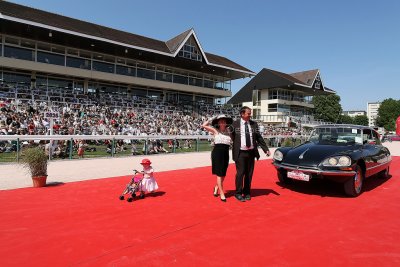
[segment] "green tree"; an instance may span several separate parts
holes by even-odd
[[[342,112],[342,108],[340,102],[340,96],[339,96],[335,94],[331,94],[326,96],[324,95],[318,95],[313,97],[312,102],[314,106],[314,113],[316,118],[327,122],[331,122],[335,123],[339,122]]]
[[[386,130],[393,131],[395,130],[396,126],[395,127],[396,120],[400,114],[400,100],[395,100],[391,98],[387,99],[385,99],[381,104],[378,110],[378,116],[377,114],[376,124],[380,127],[384,127]]]
[[[339,121],[340,123],[345,124],[352,124],[354,123],[353,118],[348,115],[341,115],[341,117]]]
[[[368,117],[365,115],[358,115],[356,116],[355,116],[353,122],[355,125],[359,125],[368,126],[369,122]]]

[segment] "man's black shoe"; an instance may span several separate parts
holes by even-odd
[[[235,194],[235,198],[240,201],[243,202],[246,200],[242,197],[243,196],[239,194]]]
[[[251,196],[249,195],[245,195],[245,200],[249,201],[250,199],[251,201]]]

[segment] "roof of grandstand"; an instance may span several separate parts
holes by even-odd
[[[151,54],[146,56],[141,53],[131,54],[136,56],[139,54],[145,59],[150,59],[155,60],[154,54],[158,54],[158,58],[164,56],[174,58],[185,43],[191,37],[195,38],[206,64],[212,67],[211,72],[218,72],[217,68],[221,68],[225,70],[221,73],[227,73],[226,69],[231,70],[230,77],[233,79],[254,76],[254,72],[224,57],[204,52],[193,29],[190,29],[166,41],[162,41],[103,26],[96,24],[72,18],[5,1],[0,1],[0,17],[3,22],[12,23],[2,26],[5,28],[13,28],[14,33],[19,32],[23,36],[27,38],[34,37],[46,40],[46,33],[38,31],[32,34],[33,28],[30,29],[32,36],[29,36],[25,24],[47,30],[58,32],[69,35],[77,36],[120,46],[123,46],[123,51],[126,47],[136,51],[147,52]],[[82,46],[79,42],[73,43],[75,40],[69,40],[65,37],[55,37],[50,40],[53,42],[65,42],[76,45]],[[104,44],[97,43],[96,48],[100,47],[104,48]],[[163,59],[163,63],[172,63],[167,59]],[[203,63],[201,68],[204,68]]]
[[[297,90],[302,91],[311,95],[330,94],[335,93],[335,91],[324,86],[320,77],[320,73],[318,69],[288,74],[270,69],[264,68],[232,97],[228,102],[229,103],[234,104],[252,101],[252,94],[253,90],[269,89],[274,88],[285,88],[289,90]],[[319,88],[315,86],[315,85],[318,80],[321,83]]]

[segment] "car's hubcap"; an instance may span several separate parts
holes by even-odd
[[[360,170],[358,170],[354,178],[354,184],[355,190],[358,194],[361,190],[362,182],[362,174]]]

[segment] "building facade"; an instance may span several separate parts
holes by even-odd
[[[380,102],[368,102],[367,105],[367,115],[370,127],[376,127],[376,119],[378,114],[378,110],[381,104]]]
[[[334,91],[325,87],[322,81],[319,69],[289,74],[284,73],[264,68],[230,99],[227,103],[238,104],[245,106],[249,106],[253,111],[253,118],[269,124],[280,125],[285,125],[291,120],[302,120],[304,123],[308,119],[313,121],[313,105],[311,101],[313,96],[321,94],[325,95],[335,93]]]
[[[254,76],[254,72],[224,57],[205,52],[194,30],[190,29],[166,41],[157,40],[36,9],[0,0],[0,76],[2,88],[0,96],[22,100],[35,100],[64,102],[75,101],[84,104],[91,104],[93,98],[103,98],[104,103],[119,107],[128,106],[135,98],[140,97],[176,103],[201,104],[214,104],[219,99],[231,96],[231,80]]]

